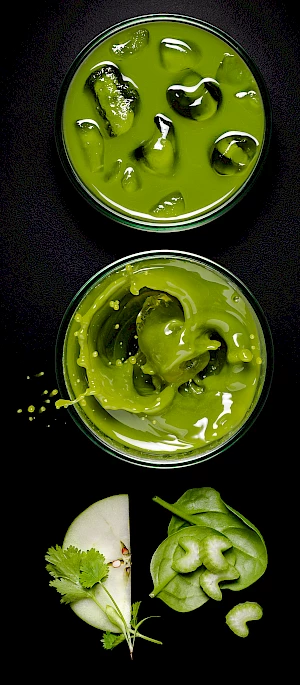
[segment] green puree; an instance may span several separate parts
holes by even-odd
[[[199,217],[230,201],[251,174],[259,158],[264,138],[265,123],[264,110],[259,88],[248,66],[228,44],[208,30],[176,21],[152,21],[115,33],[95,47],[78,68],[68,88],[63,111],[63,134],[67,153],[73,169],[92,197],[125,218],[153,224],[167,219],[170,223]]]
[[[57,400],[56,407],[74,405],[85,423],[104,438],[137,450],[149,450],[165,455],[202,448],[212,442],[219,440],[238,427],[247,413],[260,386],[265,361],[260,330],[256,315],[240,291],[215,270],[197,263],[174,258],[154,257],[143,261],[137,261],[106,276],[87,292],[70,321],[64,345],[64,375],[70,399]]]

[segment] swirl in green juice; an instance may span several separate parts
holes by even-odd
[[[92,199],[119,216],[156,227],[162,222],[169,225],[200,219],[227,205],[251,176],[259,160],[265,137],[265,115],[262,97],[256,80],[245,62],[230,45],[211,31],[181,21],[150,21],[116,33],[100,42],[80,64],[69,85],[63,109],[62,126],[65,151],[76,178]]]
[[[227,437],[238,428],[256,400],[265,372],[265,352],[263,336],[255,313],[243,294],[232,282],[212,268],[191,260],[161,257],[134,261],[103,277],[88,291],[72,316],[65,339],[63,359],[65,382],[70,398],[56,401],[57,407],[74,405],[84,423],[105,441],[142,452],[169,455],[202,449]]]

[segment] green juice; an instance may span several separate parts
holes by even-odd
[[[172,457],[206,449],[226,440],[238,430],[259,398],[266,372],[266,348],[260,323],[251,305],[238,287],[222,273],[193,259],[154,256],[146,259],[135,259],[95,280],[93,285],[86,288],[68,323],[62,351],[65,388],[65,397],[55,403],[58,408],[71,406],[88,430],[107,444],[136,453]]]
[[[174,230],[194,225],[230,204],[250,178],[259,160],[264,145],[266,125],[262,95],[252,72],[238,52],[215,32],[184,21],[152,20],[134,24],[129,28],[108,32],[87,54],[74,71],[66,92],[62,112],[61,132],[65,155],[78,185],[92,203],[122,222],[153,230],[167,226]]]

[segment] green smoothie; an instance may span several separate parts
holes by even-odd
[[[159,230],[160,225],[178,228],[195,225],[232,201],[252,174],[259,160],[265,139],[265,113],[261,92],[250,68],[234,48],[212,31],[184,21],[155,20],[138,23],[120,31],[116,30],[96,44],[79,64],[68,86],[62,112],[62,136],[65,153],[81,189],[85,189],[92,203],[97,203],[121,221],[132,223],[138,227]]]
[[[232,281],[212,267],[200,263],[193,259],[184,259],[173,256],[152,256],[147,259],[134,259],[99,279],[85,291],[69,322],[64,340],[63,361],[66,396],[55,403],[58,408],[72,405],[83,422],[96,435],[121,449],[170,457],[196,450],[200,451],[231,436],[245,419],[259,396],[266,370],[266,356],[264,339],[258,319],[249,302]]]

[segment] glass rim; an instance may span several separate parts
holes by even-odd
[[[174,457],[159,453],[157,457],[143,456],[143,451],[126,447],[115,442],[100,432],[94,432],[82,418],[78,410],[73,406],[66,407],[67,411],[77,426],[97,447],[102,449],[107,453],[128,463],[145,467],[167,469],[184,467],[201,463],[227,451],[234,444],[250,429],[266,403],[272,383],[274,367],[274,347],[272,333],[266,316],[260,304],[249,288],[241,279],[228,269],[220,264],[204,256],[181,250],[163,249],[137,252],[113,261],[103,267],[89,278],[77,291],[63,314],[57,335],[55,347],[55,370],[58,387],[61,397],[70,397],[65,377],[63,361],[63,355],[70,323],[75,312],[79,305],[92,289],[107,276],[129,263],[138,262],[158,258],[171,258],[194,261],[216,271],[236,285],[244,296],[255,315],[265,347],[265,370],[263,380],[259,394],[253,401],[240,425],[234,430],[233,435],[229,433],[227,439],[221,438],[206,449],[187,450]]]
[[[188,230],[207,224],[225,214],[239,203],[250,191],[262,172],[270,148],[273,124],[271,101],[264,77],[254,60],[237,40],[221,29],[212,24],[188,15],[175,13],[155,13],[132,17],[116,23],[96,35],[81,49],[68,68],[60,87],[55,107],[54,124],[54,137],[56,149],[63,168],[72,185],[83,199],[104,216],[126,226],[140,230],[152,232],[159,232],[163,229],[164,233]],[[82,62],[99,44],[120,31],[137,24],[150,23],[160,21],[171,21],[188,24],[207,31],[224,41],[237,52],[249,68],[258,86],[262,100],[264,113],[264,133],[258,157],[254,166],[242,185],[227,200],[216,207],[194,217],[179,220],[175,218],[155,221],[136,218],[118,211],[95,196],[86,186],[73,166],[66,147],[63,131],[63,113],[65,98],[74,75]]]

